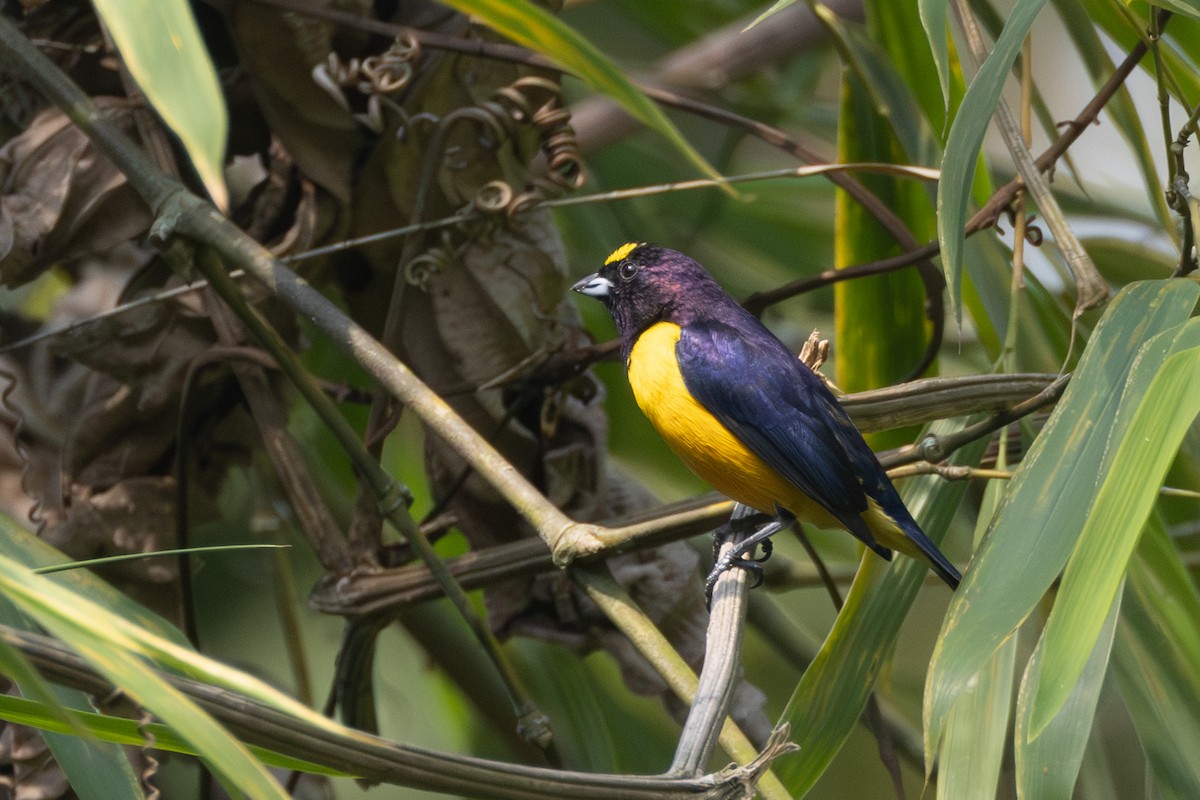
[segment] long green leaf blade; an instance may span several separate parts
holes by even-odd
[[[143,726],[136,720],[89,712],[79,711],[77,716],[87,732],[98,740],[119,745],[143,747],[152,736],[154,749],[188,755],[198,755],[197,751],[192,747],[170,727],[156,723]],[[17,724],[38,728],[52,735],[72,734],[73,729],[58,718],[52,709],[41,703],[21,697],[0,695],[0,719]],[[317,764],[277,753],[251,744],[248,748],[264,763],[278,768],[332,776],[348,777],[345,773]],[[143,794],[140,785],[134,782],[135,797],[141,798]],[[78,791],[79,787],[72,778],[72,788]],[[117,795],[111,794],[100,798],[109,800]],[[64,738],[78,738],[73,735]]]
[[[1130,565],[1112,660],[1117,682],[1158,788],[1167,800],[1189,800],[1200,796],[1200,762],[1195,757],[1191,744],[1200,740],[1200,683],[1200,594],[1164,524],[1161,515],[1155,514],[1147,525]]]
[[[965,223],[967,219],[967,205],[972,189],[976,164],[985,134],[1005,81],[1020,50],[1023,41],[1046,0],[1018,0],[1012,11],[992,52],[971,83],[951,126],[942,163],[942,174],[938,194],[938,236],[942,247],[943,265],[950,290],[950,304],[961,324],[961,290]]]
[[[1087,658],[1084,671],[1060,711],[1036,738],[1031,731],[1033,702],[1038,686],[1039,665],[1044,655],[1044,647],[1039,644],[1029,662],[1019,695],[1014,736],[1014,748],[1018,797],[1022,800],[1052,800],[1071,796],[1080,770],[1108,664],[1121,604],[1118,597],[1109,610],[1097,641]]]
[[[948,41],[948,0],[918,0],[918,8],[919,16],[927,37],[936,67],[945,108],[949,110],[950,88],[950,65]]]
[[[667,139],[690,161],[705,174],[715,179],[722,177],[691,145],[658,107],[633,85],[619,68],[584,37],[550,13],[526,0],[445,0],[446,4],[464,13],[476,15],[497,31],[519,44],[544,55],[575,75],[596,90],[610,96],[635,117]]]
[[[996,651],[991,660],[980,672],[978,680],[961,696],[948,717],[939,762],[937,793],[938,800],[991,800],[995,797],[1005,745],[1012,694],[1012,681],[1017,650],[1017,638],[1013,637]]]
[[[1144,384],[1126,385],[1141,343],[1184,322],[1195,306],[1200,288],[1187,280],[1136,283],[1122,291],[1113,301],[1084,352],[1077,371],[1056,410],[1020,465],[998,510],[991,531],[977,551],[951,604],[934,652],[926,689],[924,713],[927,757],[936,752],[944,719],[957,697],[1037,605],[1066,562],[1098,488],[1096,478],[1111,457],[1108,437],[1113,433],[1122,392],[1144,393],[1152,375],[1146,374]]]
[[[908,558],[891,566],[868,551],[834,625],[815,660],[806,671],[793,694],[781,720],[790,723],[799,752],[775,763],[776,773],[794,795],[801,796],[810,789],[829,764],[860,717],[887,653],[894,645],[902,623],[922,583],[927,567]],[[938,542],[947,529],[964,494],[966,486],[926,476],[909,480],[903,490],[905,501],[931,538]],[[970,463],[982,453],[982,441],[962,449],[956,454],[955,463]],[[943,435],[954,427],[940,422],[932,430]]]
[[[989,663],[979,672],[977,680],[956,702],[947,720],[938,762],[937,800],[994,800],[1006,746],[1013,691],[1013,678],[1017,649],[1017,638],[1013,637],[998,649]],[[992,481],[987,485],[976,524],[975,542],[981,540],[986,531],[987,520],[993,515],[1003,491],[1001,481]],[[997,459],[997,469],[1006,469],[1006,448],[1002,448]]]
[[[1065,572],[1062,587],[1043,634],[1045,649],[1033,711],[1032,734],[1037,736],[1064,703],[1084,667],[1091,643],[1100,635],[1106,607],[1117,595],[1130,557],[1158,495],[1158,490],[1182,439],[1200,411],[1200,320],[1184,326],[1191,336],[1179,336],[1182,350],[1168,357],[1137,408],[1121,440]]]
[[[135,645],[121,630],[116,617],[86,598],[55,584],[48,578],[35,574],[6,556],[0,555],[0,591],[51,633],[66,642],[113,684],[119,686],[177,731],[197,750],[225,785],[233,790],[254,798],[288,798],[287,793],[241,743],[190,700],[156,674],[135,652]]]
[[[128,70],[158,114],[179,139],[215,204],[224,211],[228,205],[228,192],[225,185],[223,169],[228,130],[228,116],[216,73],[188,3],[184,0],[93,0],[96,9],[112,37]]]

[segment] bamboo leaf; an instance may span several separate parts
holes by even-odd
[[[158,615],[152,613],[92,573],[78,570],[64,570],[49,580],[87,596],[108,610],[183,647],[191,646],[177,628]],[[0,513],[0,552],[35,570],[67,566],[74,563],[70,558],[24,528],[7,515]],[[14,627],[18,626],[10,620]]]
[[[129,72],[158,114],[179,139],[214,203],[224,211],[228,206],[228,192],[225,185],[223,169],[228,129],[227,111],[214,68],[198,29],[189,4],[186,0],[93,0],[96,9],[112,37]]]
[[[946,732],[940,754],[937,793],[938,800],[991,800],[996,796],[998,779],[1003,758],[1012,696],[1012,681],[1018,641],[1014,636],[1000,647],[980,672],[977,680],[959,697],[946,721]]]
[[[1167,10],[1186,15],[1195,18],[1200,18],[1200,2],[1197,0],[1146,0],[1151,4]]]
[[[835,335],[840,347],[836,380],[843,389],[851,392],[888,386],[903,379],[921,359],[927,339],[924,290],[919,275],[912,270],[839,283],[835,287]],[[838,156],[843,162],[890,160],[901,150],[876,109],[857,73],[850,72],[842,82],[842,108],[839,118]],[[872,215],[843,191],[836,197],[835,258],[839,268],[896,254],[897,244]],[[873,175],[860,178],[888,206],[905,210],[906,222],[919,236],[933,231],[932,209],[921,187],[883,175]],[[916,431],[906,430],[868,437],[874,447],[887,447],[909,442]],[[864,321],[871,321],[869,335],[863,335]]]
[[[1158,495],[1158,490],[1185,433],[1200,412],[1200,319],[1183,327],[1179,334],[1163,333],[1143,349],[1153,348],[1160,339],[1171,339],[1172,352],[1155,375],[1143,398],[1138,398],[1133,417],[1122,436],[1092,507],[1063,577],[1060,592],[1043,633],[1045,652],[1040,664],[1038,689],[1033,702],[1031,734],[1037,737],[1067,700],[1103,627],[1105,614],[1116,598],[1130,557]]]
[[[970,84],[951,126],[942,162],[942,178],[939,184],[938,201],[938,237],[942,247],[943,265],[950,290],[950,302],[960,324],[962,315],[961,298],[964,234],[967,217],[967,205],[973,186],[975,168],[984,137],[1006,79],[1037,14],[1047,0],[1018,0],[1014,7],[992,52]]]
[[[1113,653],[1114,673],[1159,791],[1169,800],[1182,800],[1200,797],[1200,766],[1190,744],[1200,740],[1200,709],[1194,699],[1200,695],[1200,630],[1196,622],[1200,617],[1200,593],[1157,513],[1150,520],[1131,561]]]
[[[777,0],[774,4],[756,18],[744,29],[747,30],[759,24],[769,17],[781,11],[794,4],[798,0]]]
[[[923,581],[927,566],[913,560],[899,558],[891,565],[867,551],[841,612],[818,654],[796,688],[780,720],[790,723],[799,753],[779,759],[773,766],[786,787],[798,797],[808,791],[830,763],[861,715],[885,657],[895,643],[901,625]],[[906,503],[935,543],[943,537],[965,492],[965,485],[925,476],[907,481],[903,493]],[[972,463],[982,452],[982,443],[975,443],[957,452],[955,463]],[[954,428],[949,423],[938,423],[932,430],[943,435]]]
[[[948,717],[940,751],[937,793],[938,800],[994,800],[1006,746],[1013,689],[1013,676],[1017,650],[1017,638],[1013,637],[998,649],[991,660],[980,672],[977,680],[959,698]],[[986,523],[994,511],[1002,493],[1002,481],[991,481],[987,485],[976,526],[975,541],[979,541],[986,532]],[[997,469],[1006,467],[1003,448],[997,461]]]
[[[933,655],[926,689],[924,714],[927,758],[936,752],[946,715],[958,696],[1037,605],[1066,562],[1098,489],[1097,480],[1111,459],[1109,436],[1116,436],[1117,412],[1124,396],[1132,408],[1146,391],[1155,369],[1140,370],[1137,381],[1130,380],[1135,361],[1152,368],[1141,345],[1149,339],[1186,321],[1200,294],[1200,287],[1186,280],[1138,283],[1126,288],[1111,303],[1086,348],[1071,383],[1050,419],[1018,468],[993,521],[990,532],[976,553],[952,601]]]
[[[7,556],[0,555],[0,591],[51,633],[66,642],[98,671],[178,732],[193,746],[225,786],[232,791],[256,798],[288,798],[287,793],[241,743],[190,700],[155,673],[137,654],[138,647],[123,629],[130,625],[88,599],[33,573]]]
[[[1033,701],[1038,689],[1039,666],[1044,655],[1043,638],[1030,660],[1019,692],[1014,737],[1014,748],[1018,797],[1024,800],[1052,800],[1071,796],[1080,770],[1108,664],[1121,604],[1119,597],[1110,607],[1099,636],[1087,659],[1082,675],[1059,712],[1038,736],[1033,735],[1031,729]]]
[[[188,755],[198,755],[197,751],[192,747],[170,727],[157,723],[141,726],[134,720],[90,712],[78,711],[76,716],[88,734],[102,741],[119,745],[142,747],[152,738],[154,749]],[[24,698],[0,695],[0,719],[16,724],[38,728],[50,734],[72,734],[67,738],[76,739],[73,729],[58,718],[50,706]],[[265,764],[283,769],[333,776],[345,776],[345,774],[327,767],[284,755],[256,746],[249,746],[252,753]],[[144,797],[140,785],[135,782],[133,797]],[[101,798],[114,798],[119,795],[110,794]],[[72,787],[78,790],[78,786],[72,778]]]

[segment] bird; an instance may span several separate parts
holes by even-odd
[[[573,290],[604,303],[620,334],[620,351],[635,400],[652,425],[688,468],[722,494],[777,521],[756,541],[769,544],[768,536],[796,519],[823,529],[843,528],[884,559],[891,560],[894,550],[923,561],[954,590],[962,576],[914,520],[874,453],[823,380],[757,319],[732,298],[697,261],[678,251],[646,242],[629,242],[615,249],[599,270],[575,283]]]

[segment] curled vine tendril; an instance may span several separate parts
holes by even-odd
[[[410,84],[415,73],[415,64],[421,56],[420,43],[410,36],[397,37],[384,52],[361,59],[355,58],[344,60],[335,52],[330,53],[326,61],[312,68],[312,79],[348,112],[352,110],[346,91],[353,91],[367,98],[366,113],[354,113],[355,118],[375,133],[381,133],[385,126],[383,106],[403,112],[392,98]]]

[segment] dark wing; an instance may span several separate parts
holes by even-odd
[[[753,318],[736,326],[717,321],[694,321],[683,328],[676,352],[683,379],[690,393],[756,455],[830,513],[852,533],[884,558],[890,558],[890,551],[878,543],[860,515],[868,509],[867,491],[878,487],[881,479],[895,495],[873,453],[821,380]]]

